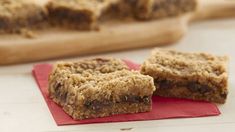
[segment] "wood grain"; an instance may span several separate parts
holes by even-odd
[[[97,53],[138,48],[170,44],[178,41],[187,31],[189,23],[190,22],[200,21],[214,18],[235,17],[235,1],[231,0],[199,0],[198,2],[199,4],[197,12],[190,13],[179,17],[165,19],[161,20],[157,20],[146,22],[127,22],[121,23],[117,22],[109,23],[102,25],[99,31],[80,32],[76,31],[65,31],[54,29],[38,32],[38,37],[33,39],[28,39],[20,36],[14,35],[0,35],[0,65],[18,63],[41,60],[63,57],[73,56]]]

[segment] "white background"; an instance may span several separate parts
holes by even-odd
[[[169,131],[180,132],[184,131],[197,132],[203,131],[224,132],[230,132],[235,130],[235,104],[233,101],[235,98],[234,87],[235,89],[235,19],[230,19],[226,20],[219,20],[195,23],[190,26],[188,34],[179,42],[173,45],[161,47],[164,48],[185,51],[203,51],[215,54],[222,55],[227,54],[230,58],[229,68],[230,72],[229,79],[229,92],[230,92],[227,103],[224,105],[218,105],[222,113],[220,116],[214,117],[195,118],[187,119],[173,119],[150,121],[129,122],[123,123],[108,123],[87,125],[57,126],[54,121],[40,92],[31,74],[32,66],[37,63],[9,66],[1,66],[0,69],[0,132],[16,131],[19,132],[35,131],[46,132],[69,132],[86,131],[90,132],[97,131],[120,131],[124,128],[132,128],[128,131],[138,131],[142,132],[153,131],[158,132]],[[95,55],[98,56],[110,56],[129,59],[139,63],[143,62],[145,58],[149,55],[151,48],[143,49]],[[79,58],[70,58],[69,60],[75,60]],[[94,56],[86,56],[90,58]]]

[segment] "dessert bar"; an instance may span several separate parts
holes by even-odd
[[[45,8],[28,1],[29,0],[0,0],[0,32],[6,33],[19,32],[25,28],[29,29],[38,27],[42,27],[42,25],[48,24],[48,17],[50,23],[54,26],[64,27],[74,29],[85,30],[98,28],[98,23],[109,20],[118,18],[118,19],[126,17],[130,18],[134,17],[140,19],[153,19],[171,16],[175,16],[183,13],[192,11],[196,9],[196,0],[52,0],[47,3]]]
[[[45,21],[47,17],[47,11],[42,7],[33,3],[27,2],[24,0],[0,0],[0,33],[8,33],[21,32],[19,31],[23,28],[36,28],[42,25]]]
[[[154,19],[171,16],[176,16],[182,14],[186,12],[194,11],[196,8],[196,0],[54,0],[47,3],[47,7],[52,25],[56,25],[63,26],[69,28],[84,30],[91,29],[96,29],[99,27],[98,23],[100,22],[107,21],[113,19],[132,18],[134,17],[138,19]]]
[[[122,61],[118,59],[106,58],[99,58],[97,59],[92,59],[69,63],[60,62],[55,65],[51,74],[49,78],[49,95],[55,102],[63,107],[64,111],[74,118],[79,120],[88,118],[92,118],[103,117],[117,114],[121,114],[142,112],[146,112],[151,110],[151,99],[153,92],[155,89],[153,79],[149,76],[143,75],[136,71],[130,71],[126,65]]]
[[[154,49],[150,57],[142,64],[141,69],[141,73],[143,74],[152,76],[154,78],[154,82],[157,89],[154,94],[159,96],[170,97],[184,98],[196,100],[202,100],[214,102],[219,103],[225,103],[227,96],[228,92],[227,85],[228,77],[227,68],[227,64],[228,58],[225,56],[217,56],[209,54],[203,53],[186,53],[172,50]]]
[[[189,12],[196,10],[197,4],[196,0],[138,0],[138,1],[135,6],[134,10],[135,14],[136,17],[140,19],[156,19],[166,17],[176,16]]]
[[[84,30],[91,29],[96,29],[97,27],[97,22],[104,13],[109,11],[118,0],[53,0],[48,3],[47,6],[51,20],[50,20],[53,25],[66,26],[64,27],[71,28]]]

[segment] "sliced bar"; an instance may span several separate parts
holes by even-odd
[[[97,27],[97,23],[98,19],[102,16],[102,14],[109,10],[118,0],[52,0],[54,1],[50,1],[47,5],[47,9],[48,9],[52,24],[55,25],[64,26],[68,28],[81,29],[81,30],[94,29]]]
[[[146,112],[151,110],[151,99],[153,92],[155,89],[153,79],[149,76],[143,75],[138,72],[133,71],[129,71],[125,64],[121,60],[117,59],[99,59],[95,59],[87,60],[71,63],[60,63],[55,66],[53,71],[50,76],[49,81],[49,93],[51,98],[57,103],[63,107],[64,111],[74,118],[79,120],[88,118],[92,118],[103,117],[118,114],[133,113],[142,112]]]
[[[196,10],[197,4],[196,0],[138,0],[138,2],[137,2],[134,10],[135,14],[136,17],[140,19],[156,19],[166,17],[176,16],[189,12]]]
[[[40,27],[45,23],[47,16],[47,10],[42,7],[33,3],[28,2],[25,0],[1,0],[0,3],[0,33],[11,33],[20,32],[21,29],[26,28],[28,29]]]
[[[227,67],[227,63],[228,59],[224,56],[216,56],[204,53],[185,53],[172,50],[154,49],[149,59],[144,62],[141,67],[141,73],[143,74],[152,76],[154,79],[155,85],[157,89],[154,94],[157,95],[167,97],[187,98],[188,99],[209,101],[219,103],[225,103],[227,96],[228,92],[227,85],[228,78]]]

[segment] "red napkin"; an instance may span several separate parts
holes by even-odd
[[[37,64],[39,65],[35,65],[33,70],[33,74],[38,84],[40,90],[50,110],[57,125],[61,125],[82,124],[98,123],[113,122],[122,122],[131,121],[152,120],[172,118],[189,118],[196,117],[215,116],[220,114],[220,112],[215,104],[210,103],[201,101],[195,101],[183,99],[167,98],[165,98],[156,96],[152,97],[153,103],[152,111],[150,112],[134,114],[126,114],[110,116],[110,117],[91,119],[87,119],[79,121],[74,120],[62,110],[62,108],[55,103],[49,98],[47,89],[48,81],[48,75],[52,69],[52,66],[49,64]],[[126,64],[130,67],[130,69],[138,70],[139,69],[139,65],[127,60],[124,60]]]

